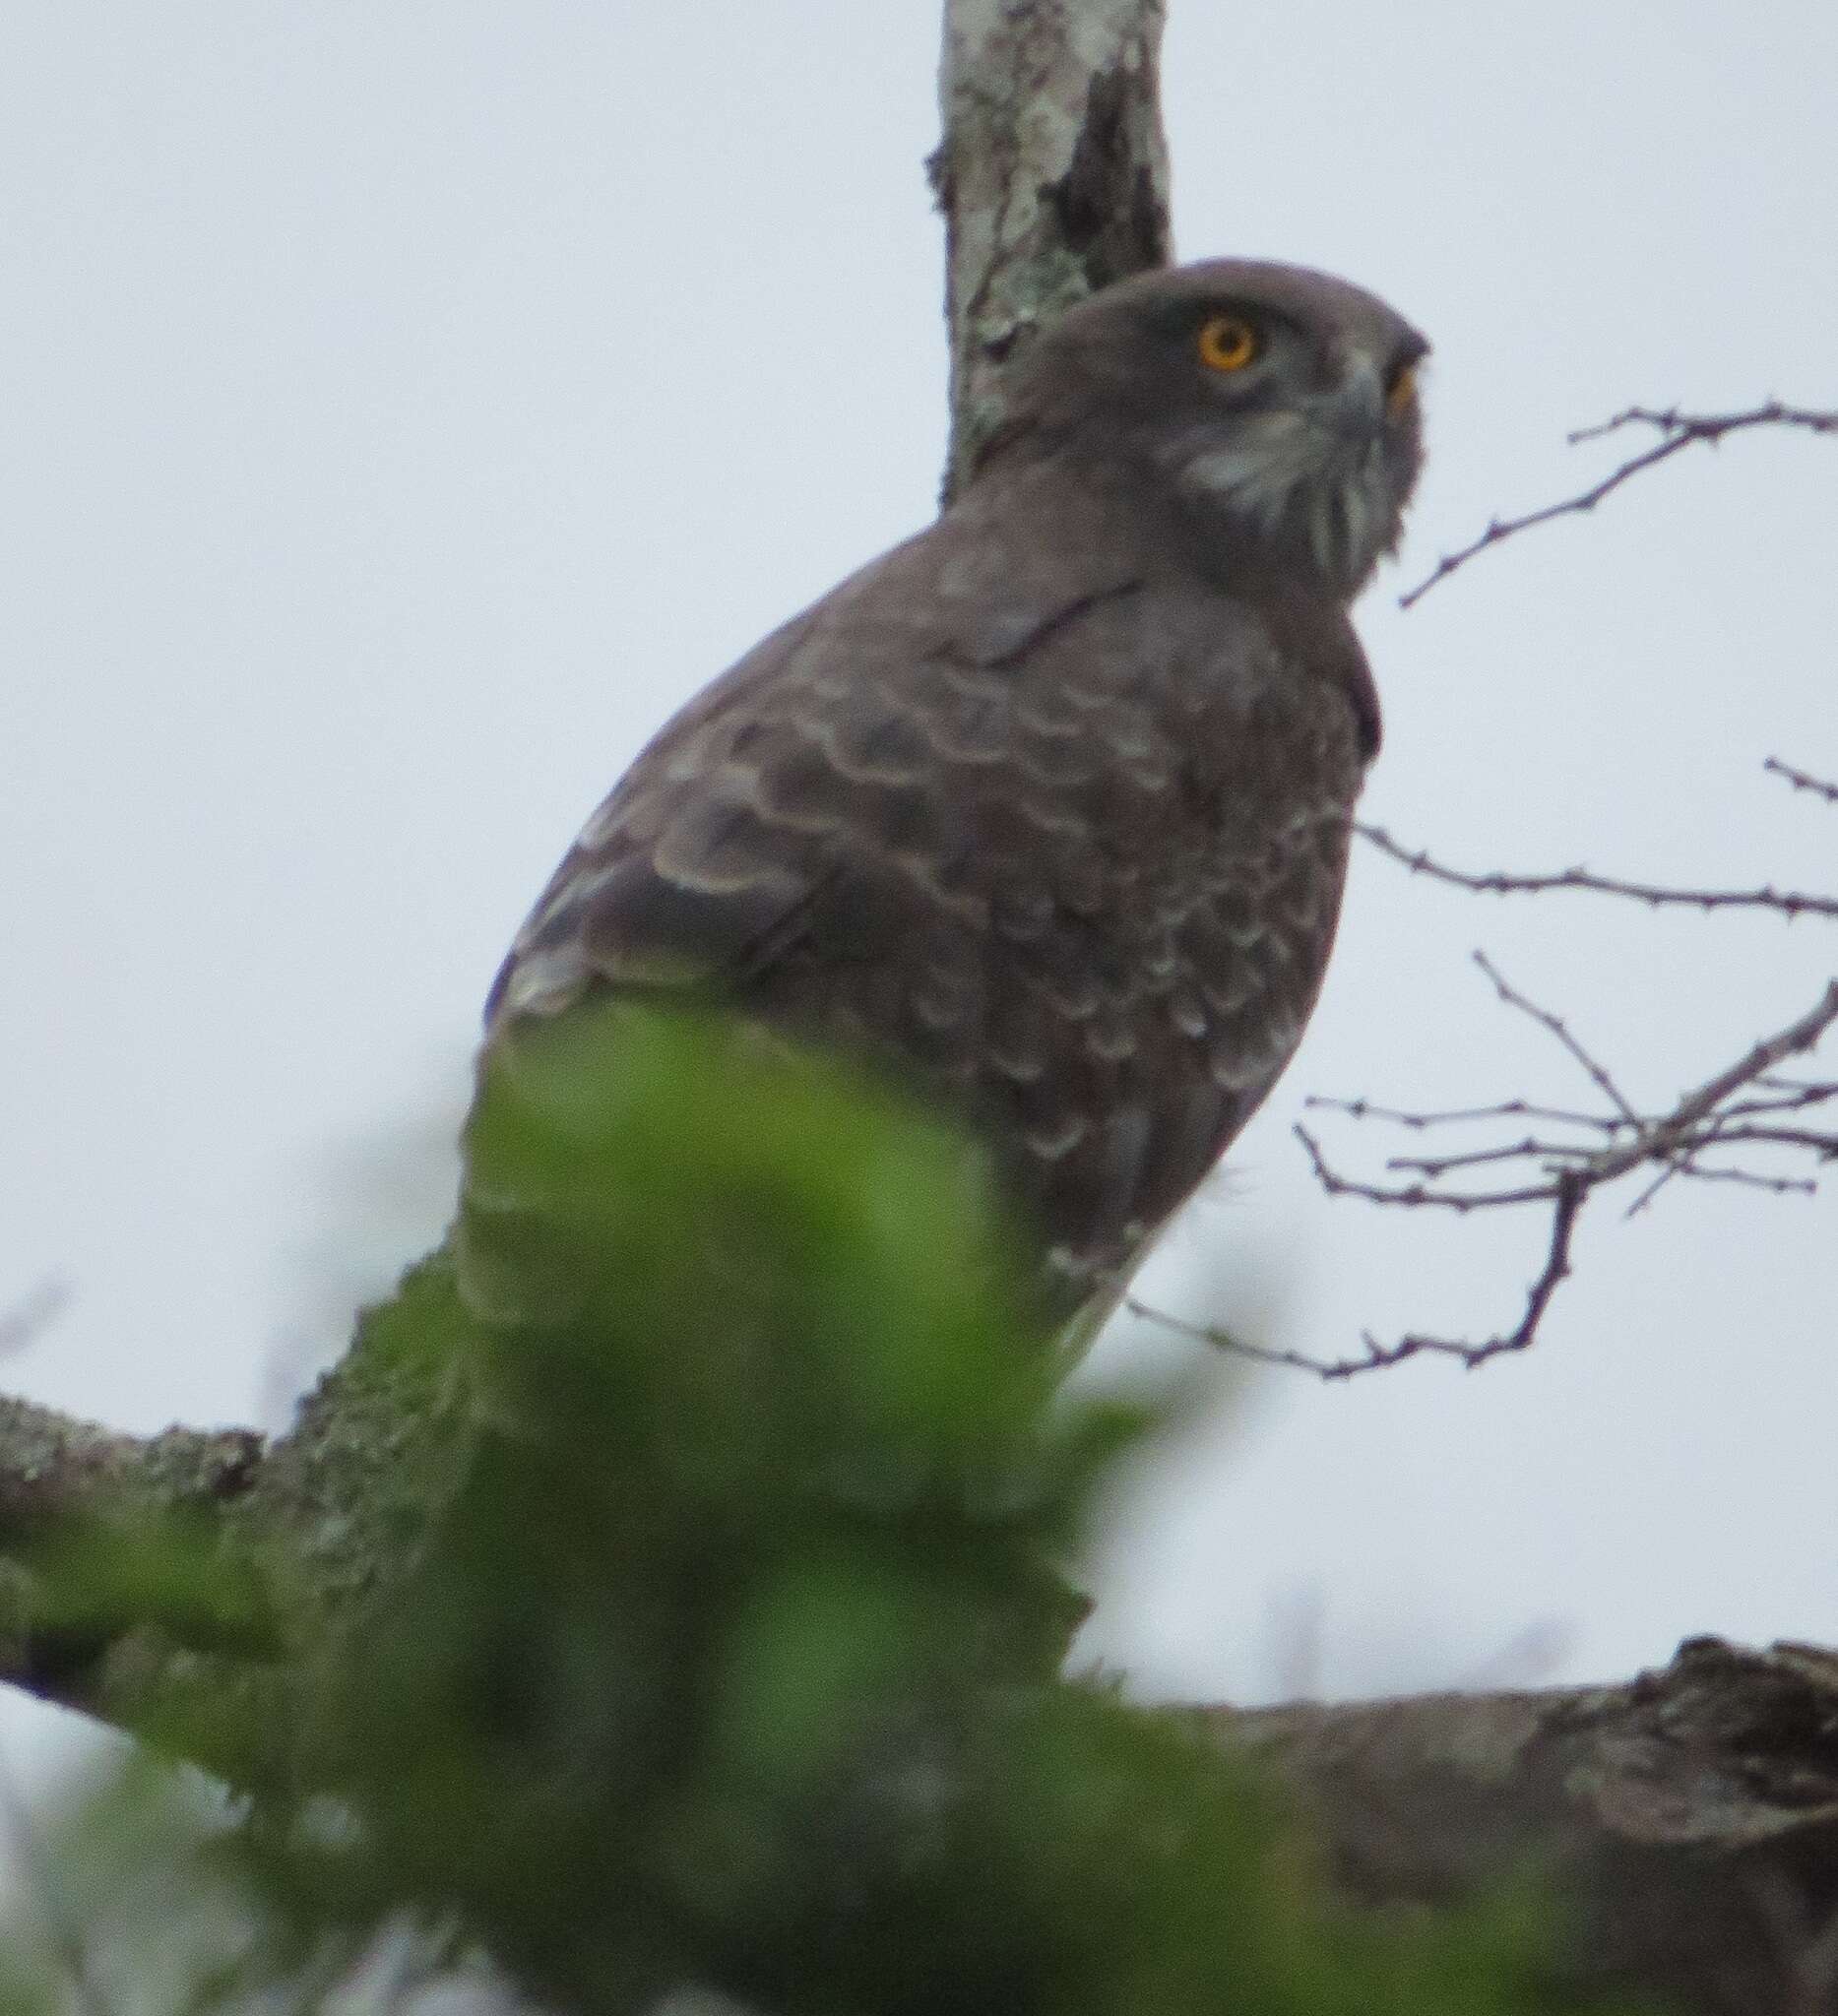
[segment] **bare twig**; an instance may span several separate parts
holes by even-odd
[[[1783,778],[1797,790],[1806,791],[1823,798],[1827,803],[1838,804],[1838,784],[1826,781],[1795,768],[1776,757],[1765,758],[1763,767],[1765,771]]]
[[[1639,1124],[1633,1108],[1606,1069],[1580,1041],[1562,1019],[1537,1005],[1514,989],[1482,951],[1476,949],[1471,958],[1490,981],[1501,1001],[1528,1016],[1552,1035],[1613,1104],[1625,1124],[1632,1126]]]
[[[1838,410],[1796,408],[1771,399],[1754,408],[1724,415],[1696,415],[1684,413],[1676,407],[1660,410],[1636,406],[1624,410],[1605,421],[1574,430],[1566,437],[1571,445],[1580,445],[1637,425],[1661,432],[1667,453],[1692,441],[1718,442],[1728,433],[1756,426],[1781,425],[1822,433],[1838,432]]]
[[[1544,1263],[1529,1289],[1519,1322],[1511,1329],[1478,1343],[1415,1332],[1383,1345],[1368,1331],[1362,1332],[1362,1354],[1335,1359],[1249,1345],[1228,1332],[1179,1319],[1129,1296],[1125,1305],[1133,1312],[1176,1333],[1265,1363],[1309,1371],[1327,1380],[1341,1380],[1422,1355],[1449,1356],[1471,1369],[1495,1356],[1529,1349],[1554,1292],[1570,1271],[1570,1253],[1575,1225],[1588,1189],[1583,1177],[1570,1171],[1556,1178],[1550,1239]],[[1362,1195],[1375,1194],[1334,1177],[1321,1162],[1315,1145],[1299,1129],[1329,1190]],[[1470,1199],[1460,1208],[1472,1208],[1476,1203],[1498,1200]],[[1424,1202],[1454,1202],[1426,1194]]]
[[[1390,1157],[1384,1165],[1389,1169],[1414,1172],[1429,1180],[1437,1180],[1452,1171],[1483,1166],[1508,1161],[1556,1157],[1560,1167],[1563,1158],[1586,1158],[1592,1151],[1584,1145],[1550,1143],[1531,1136],[1517,1143],[1466,1152],[1440,1158],[1419,1157]]]
[[[1294,1129],[1325,1193],[1383,1205],[1439,1209],[1463,1216],[1481,1210],[1541,1206],[1549,1211],[1545,1254],[1514,1325],[1478,1341],[1412,1332],[1388,1344],[1363,1331],[1361,1354],[1332,1358],[1248,1345],[1226,1332],[1176,1319],[1132,1297],[1125,1304],[1136,1314],[1260,1362],[1295,1367],[1336,1380],[1425,1354],[1451,1357],[1470,1367],[1529,1348],[1569,1267],[1576,1228],[1586,1205],[1600,1191],[1642,1167],[1653,1173],[1628,1210],[1637,1213],[1674,1176],[1757,1187],[1777,1194],[1813,1192],[1814,1179],[1698,1161],[1709,1151],[1739,1147],[1798,1152],[1822,1164],[1838,1160],[1838,1132],[1784,1124],[1778,1116],[1838,1100],[1838,1083],[1783,1081],[1777,1067],[1814,1047],[1838,1019],[1838,978],[1831,981],[1809,1009],[1680,1098],[1662,1114],[1642,1114],[1565,1022],[1514,988],[1484,954],[1474,955],[1502,1003],[1534,1019],[1587,1074],[1612,1110],[1591,1114],[1509,1102],[1437,1113],[1409,1113],[1360,1101],[1311,1100],[1308,1103],[1359,1118],[1378,1118],[1413,1129],[1507,1117],[1574,1128],[1593,1138],[1575,1142],[1535,1134],[1443,1157],[1393,1157],[1385,1166],[1409,1179],[1385,1184],[1347,1175],[1332,1166],[1314,1135],[1299,1124]],[[1456,1172],[1516,1162],[1540,1164],[1537,1180],[1495,1188],[1448,1187],[1442,1179]],[[1741,1097],[1760,1087],[1767,1097]]]
[[[1260,1345],[1220,1327],[1195,1322],[1157,1307],[1127,1292],[1119,1305],[1131,1314],[1169,1332],[1264,1365],[1306,1371],[1331,1379],[1364,1367],[1358,1361],[1339,1362],[1315,1357],[1303,1353]]]
[[[1743,1117],[1758,1114],[1802,1111],[1838,1099],[1838,1083],[1827,1081],[1810,1081],[1786,1087],[1782,1081],[1770,1075],[1755,1081],[1758,1086],[1765,1088],[1781,1086],[1778,1096],[1731,1103],[1723,1109],[1729,1117]]]
[[[1724,1127],[1713,1118],[1700,1131],[1687,1130],[1680,1136],[1681,1173],[1716,1180],[1745,1180],[1770,1189],[1809,1191],[1816,1187],[1812,1180],[1783,1178],[1701,1165],[1695,1159],[1707,1150],[1736,1144],[1809,1152],[1819,1161],[1838,1161],[1838,1135],[1804,1129],[1751,1126]],[[1454,1171],[1515,1160],[1550,1160],[1558,1167],[1586,1161],[1601,1151],[1587,1145],[1528,1137],[1516,1143],[1438,1157],[1390,1157],[1385,1164],[1386,1169],[1415,1173],[1433,1182]]]
[[[1752,409],[1721,415],[1688,414],[1678,410],[1631,407],[1601,423],[1572,431],[1567,440],[1576,446],[1633,426],[1655,429],[1662,438],[1579,493],[1517,517],[1491,520],[1481,535],[1456,551],[1441,556],[1427,577],[1399,597],[1400,607],[1410,608],[1442,580],[1483,552],[1523,532],[1568,515],[1586,514],[1636,475],[1668,460],[1695,442],[1718,443],[1731,433],[1763,426],[1783,426],[1823,434],[1838,433],[1838,411],[1794,408],[1772,399]]]
[[[1611,1181],[1674,1142],[1720,1107],[1733,1092],[1754,1082],[1782,1061],[1814,1048],[1838,1018],[1838,979],[1831,980],[1811,1008],[1772,1036],[1758,1040],[1744,1055],[1682,1098],[1670,1114],[1627,1144],[1605,1151],[1595,1175],[1598,1182]]]
[[[1539,1105],[1517,1099],[1488,1104],[1440,1111],[1417,1112],[1383,1106],[1363,1100],[1341,1100],[1311,1095],[1302,1102],[1306,1107],[1337,1111],[1356,1119],[1372,1118],[1419,1130],[1431,1126],[1513,1117],[1539,1119],[1554,1123],[1611,1129],[1628,1124],[1617,1116],[1603,1116]]]
[[[1774,1176],[1758,1171],[1740,1167],[1708,1166],[1694,1162],[1683,1162],[1674,1169],[1666,1172],[1668,1179],[1675,1173],[1687,1180],[1722,1182],[1758,1189],[1774,1195],[1815,1195],[1819,1186],[1815,1178]]]
[[[1838,918],[1838,897],[1778,890],[1769,884],[1752,891],[1684,889],[1601,876],[1579,865],[1553,873],[1524,874],[1499,871],[1474,872],[1448,867],[1424,850],[1407,848],[1385,829],[1362,821],[1354,824],[1361,837],[1415,873],[1472,892],[1501,895],[1570,890],[1608,895],[1641,902],[1653,908],[1681,907],[1700,910],[1768,909],[1790,919],[1803,915]]]
[[[1329,1165],[1316,1138],[1298,1122],[1292,1129],[1307,1155],[1315,1177],[1330,1196],[1354,1196],[1367,1202],[1419,1208],[1444,1208],[1460,1216],[1475,1210],[1543,1202],[1553,1196],[1554,1179],[1498,1191],[1437,1191],[1422,1180],[1395,1186],[1375,1184],[1343,1175]]]

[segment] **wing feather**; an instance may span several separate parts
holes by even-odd
[[[996,548],[965,547],[976,518],[958,513],[868,569],[751,653],[663,730],[592,818],[516,941],[486,1007],[494,1034],[599,986],[723,999],[775,1028],[866,1049],[943,1092],[994,1147],[1075,1283],[1122,1266],[1199,1181],[1268,1090],[1297,1041],[1321,976],[1337,912],[1351,809],[1372,734],[1352,675],[1344,623],[1311,658],[1306,637],[1191,578],[1118,566],[1102,579],[1032,580]]]

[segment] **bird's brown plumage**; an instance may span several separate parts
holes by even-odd
[[[1319,987],[1338,914],[1352,808],[1379,730],[1371,679],[1346,615],[1349,582],[1335,524],[1189,472],[1284,409],[1218,406],[1203,375],[1188,382],[1187,325],[1221,298],[1297,320],[1296,350],[1331,379],[1335,345],[1358,340],[1395,383],[1424,346],[1382,303],[1321,276],[1220,261],[1126,284],[1069,315],[1018,372],[1013,416],[976,481],[933,527],[875,561],[758,646],[665,725],[590,821],[516,940],[486,1008],[493,1041],[525,1016],[561,1014],[588,989],[720,1000],[774,1028],[860,1051],[913,1075],[984,1140],[1037,1222],[1072,1303],[1121,1275],[1256,1108],[1295,1048]],[[1372,439],[1388,454],[1386,544],[1417,468],[1416,410],[1390,398]]]

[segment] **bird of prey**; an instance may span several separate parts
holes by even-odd
[[[766,1029],[864,1055],[910,1078],[984,1145],[1034,1227],[1056,1308],[1068,1316],[1108,1308],[1144,1251],[1265,1098],[1297,1046],[1321,982],[1336,924],[1356,797],[1379,740],[1378,700],[1348,609],[1398,535],[1423,453],[1414,377],[1426,341],[1380,299],[1336,278],[1281,264],[1219,260],[1140,276],[1100,291],[1042,332],[1009,369],[1005,416],[970,481],[932,526],[879,557],[760,643],[665,724],[588,822],[518,935],[488,996],[487,1045],[593,993],[721,1003]]]

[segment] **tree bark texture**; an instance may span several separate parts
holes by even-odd
[[[1838,2016],[1838,1654],[1783,1645],[1761,1654],[1697,1639],[1667,1668],[1616,1687],[1202,1713],[1226,1740],[1254,1748],[1296,1786],[1319,1821],[1347,1895],[1366,1904],[1409,1907],[1452,1899],[1530,1860],[1575,1908],[1568,1963],[1578,1980],[1651,1986],[1702,2016]],[[19,1402],[0,1403],[0,1678],[127,1730],[143,1729],[203,1662],[220,1662],[241,1711],[235,1755],[200,1757],[236,1778],[262,1753],[284,1774],[327,1632],[408,1556],[444,1496],[456,1435],[449,1372],[404,1349],[391,1310],[452,1295],[450,1269],[439,1254],[407,1277],[403,1301],[366,1316],[348,1357],[307,1400],[289,1433],[270,1443],[244,1429],[181,1430],[139,1441]],[[945,490],[968,477],[1000,415],[999,367],[1034,332],[1093,289],[1169,259],[1168,171],[1156,82],[1163,0],[948,0],[941,83],[944,134],[930,170],[947,230],[953,435]],[[178,1518],[228,1560],[259,1560],[282,1605],[260,1658],[233,1656],[150,1598],[145,1610],[73,1622],[41,1611],[34,1549],[46,1532],[73,1518],[101,1533]]]
[[[929,167],[946,227],[952,435],[944,482],[946,500],[973,472],[1001,416],[1000,368],[1044,325],[1094,290],[1170,259],[1168,157],[1161,122],[1158,62],[1165,4],[1157,0],[947,0],[940,90],[943,138]]]
[[[1444,1903],[1520,1868],[1542,1873],[1567,1912],[1562,1959],[1569,1979],[1595,1990],[1644,1988],[1693,2016],[1833,2016],[1838,2010],[1838,1652],[1787,1643],[1756,1653],[1705,1637],[1685,1642],[1669,1667],[1618,1685],[1484,1696],[1454,1694],[1336,1706],[1306,1704],[1255,1712],[1206,1711],[1225,1738],[1262,1753],[1300,1794],[1323,1830],[1340,1887],[1354,1900],[1389,1906]]]

